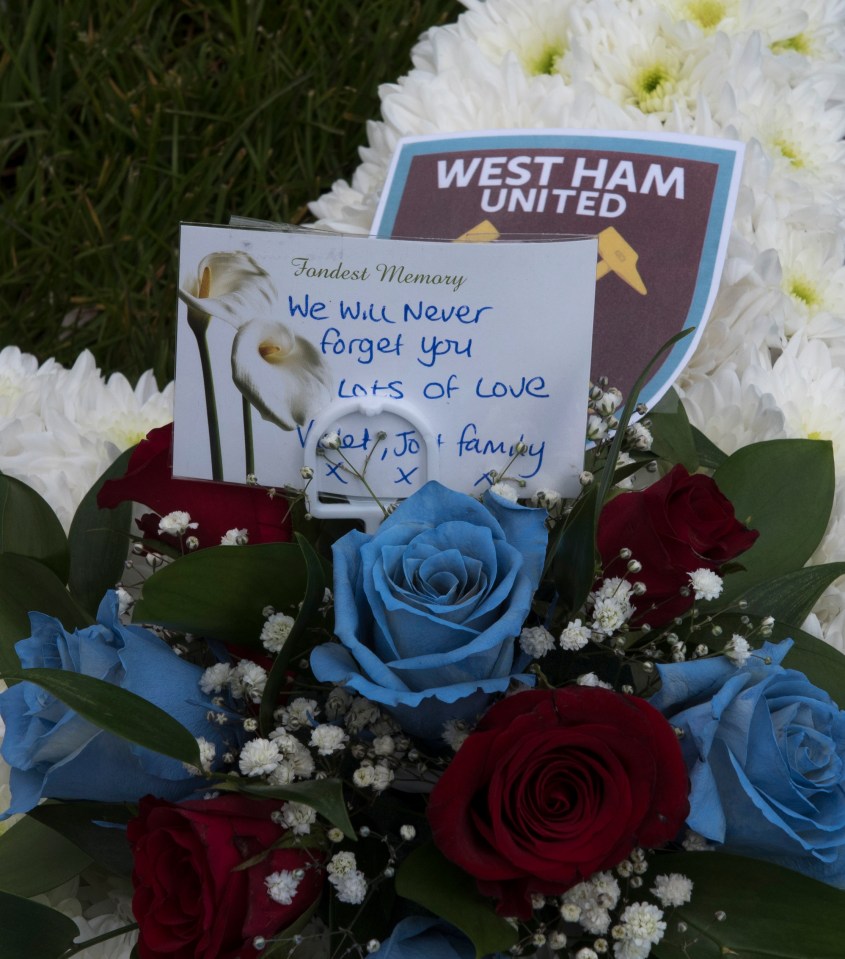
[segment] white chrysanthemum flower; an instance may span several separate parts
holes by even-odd
[[[119,454],[142,439],[151,430],[172,420],[172,385],[159,393],[151,373],[144,374],[133,391],[123,376],[116,375],[105,381],[90,352],[81,353],[69,371],[50,359],[39,367],[37,359],[12,346],[0,350],[0,471],[30,485],[51,505],[66,531],[83,496]]]
[[[591,632],[590,628],[582,624],[580,619],[575,619],[566,626],[562,632],[560,638],[560,644],[563,649],[567,651],[576,651],[582,649],[589,641],[591,636]]]
[[[677,907],[689,902],[692,896],[693,882],[687,877],[678,873],[672,873],[667,875],[663,874],[657,876],[651,891],[664,907]]]
[[[294,625],[294,620],[291,616],[280,613],[275,613],[268,617],[261,631],[260,640],[263,646],[272,653],[280,652]]]
[[[199,523],[191,521],[190,513],[184,511],[173,511],[161,517],[158,526],[158,533],[164,535],[181,536],[185,534],[188,529],[194,529],[198,528]]]
[[[264,880],[269,897],[277,903],[284,905],[290,905],[295,897],[302,877],[298,877],[291,871],[283,870],[269,874]]]
[[[742,140],[757,139],[773,163],[772,182],[781,179],[795,182],[798,186],[810,190],[818,203],[834,203],[841,209],[845,194],[841,171],[845,156],[845,143],[841,142],[845,131],[845,106],[827,104],[825,95],[807,81],[793,88],[777,87],[760,74],[754,75],[749,71],[743,78],[741,99],[736,103],[736,112],[724,116],[725,128]]]
[[[694,591],[695,600],[702,600],[710,601],[719,597],[723,589],[723,580],[718,574],[707,568],[700,568],[689,573],[690,583]]]
[[[520,647],[525,653],[533,658],[540,658],[552,650],[555,645],[554,637],[542,626],[523,628],[519,637]]]
[[[754,442],[786,437],[785,418],[774,397],[768,393],[762,393],[754,384],[755,377],[748,372],[748,364],[763,365],[762,355],[756,351],[747,354],[737,362],[726,363],[707,375],[685,375],[682,388],[679,384],[678,390],[691,423],[703,432],[719,449],[728,454]]]
[[[789,438],[825,439],[832,441],[837,475],[845,475],[845,420],[840,413],[845,407],[845,369],[833,360],[830,347],[824,341],[806,339],[801,335],[791,339],[775,362],[767,369],[764,363],[748,368],[743,379],[756,389],[759,394],[770,394],[784,417],[784,431]]]
[[[804,630],[832,645],[845,654],[845,578],[840,578],[832,583],[819,598],[810,617],[802,626]],[[814,565],[839,561],[845,554],[845,480],[841,479],[837,482],[832,511],[824,537],[808,563]]]
[[[740,667],[744,665],[750,657],[753,651],[746,638],[738,634],[733,634],[732,638],[725,644],[723,652],[724,656],[732,662],[735,666]]]
[[[340,727],[328,724],[319,725],[311,732],[310,745],[316,748],[320,755],[329,755],[343,749],[349,737]]]
[[[278,767],[281,757],[277,743],[268,739],[256,738],[246,743],[241,750],[239,760],[239,767],[242,774],[249,777],[256,777],[270,774]]]

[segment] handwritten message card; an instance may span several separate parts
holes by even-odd
[[[173,475],[243,483],[251,473],[261,485],[303,488],[303,466],[314,472],[308,494],[313,506],[324,500],[361,503],[375,496],[388,502],[408,496],[431,478],[457,489],[479,493],[491,482],[489,472],[507,470],[522,497],[544,487],[575,493],[583,459],[597,243],[593,238],[496,244],[375,240],[304,232],[283,232],[188,225],[182,227]],[[341,448],[323,449],[318,442],[326,434],[336,434]]]

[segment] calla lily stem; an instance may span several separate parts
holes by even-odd
[[[242,401],[244,436],[245,462],[245,470],[247,478],[255,474],[255,467],[254,444],[251,404],[247,398],[243,395]]]
[[[207,330],[209,317],[203,315],[204,322],[192,322],[191,314],[195,311],[189,310],[189,324],[196,337],[201,365],[206,405],[212,473],[212,480],[219,481],[223,479],[223,471],[217,410],[211,362],[207,339]]]

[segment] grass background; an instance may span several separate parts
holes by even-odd
[[[463,7],[455,0],[17,0],[0,5],[0,346],[14,344],[44,360],[52,355],[67,366],[87,347],[106,373],[120,370],[133,378],[152,367],[161,385],[172,376],[176,301],[178,222],[226,222],[231,214],[294,222],[308,220],[306,203],[354,170],[367,119],[378,116],[377,85],[394,80],[410,68],[409,49],[426,27],[454,19]]]

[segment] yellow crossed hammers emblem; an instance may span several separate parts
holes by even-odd
[[[614,227],[609,227],[598,233],[598,250],[600,258],[596,268],[596,276],[597,280],[612,272],[643,296],[647,294],[647,289],[637,270],[638,254]],[[496,240],[502,235],[489,220],[485,220],[456,238],[455,242],[491,242]]]

